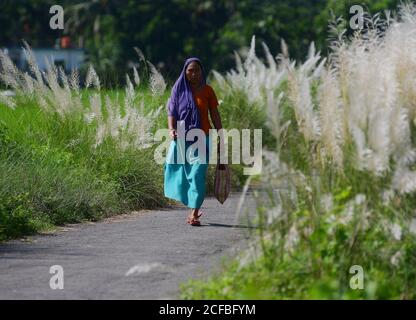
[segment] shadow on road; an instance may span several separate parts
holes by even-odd
[[[204,223],[206,224],[201,224],[202,227],[219,227],[234,228],[238,228],[253,229],[257,229],[259,228],[255,226],[237,225],[224,224],[216,223]]]

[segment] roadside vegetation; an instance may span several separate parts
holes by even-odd
[[[236,68],[225,75],[216,74],[219,86],[228,92],[247,92],[247,99],[257,100],[267,115],[267,124],[275,139],[274,147],[265,147],[262,180],[264,189],[255,193],[258,202],[256,228],[248,249],[208,281],[192,281],[182,286],[182,298],[190,299],[416,299],[416,201],[415,140],[416,110],[416,37],[416,6],[411,3],[403,3],[398,9],[398,15],[366,15],[365,28],[347,37],[345,20],[337,19],[331,22],[332,36],[329,40],[331,49],[329,56],[321,57],[312,44],[305,62],[292,61],[285,46],[276,58],[269,53],[267,46],[262,45],[268,62],[264,63],[256,56],[254,39],[245,57],[236,56]]]

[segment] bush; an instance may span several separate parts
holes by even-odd
[[[32,233],[36,231],[36,226],[31,218],[32,218],[32,214],[29,210],[30,205],[29,204],[28,193],[24,193],[11,196],[0,195],[0,241],[10,238],[17,237],[26,234]]]

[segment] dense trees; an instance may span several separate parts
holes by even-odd
[[[229,68],[233,62],[233,51],[249,44],[252,34],[256,34],[258,41],[265,41],[273,52],[278,52],[282,37],[288,43],[291,56],[300,59],[304,57],[310,41],[314,40],[319,50],[326,50],[327,24],[331,9],[337,15],[349,16],[348,9],[352,4],[364,4],[372,12],[395,7],[400,0],[366,0],[362,1],[340,0],[203,0],[196,1],[186,0],[154,0],[150,1],[126,0],[66,0],[62,1],[46,0],[2,0],[0,6],[0,24],[2,28],[0,35],[0,46],[21,45],[21,39],[27,39],[32,46],[52,46],[58,37],[65,33],[70,35],[75,45],[85,47],[88,52],[88,58],[96,67],[103,77],[116,82],[121,81],[129,61],[138,61],[133,46],[141,48],[148,59],[156,63],[167,77],[173,79],[179,71],[185,58],[192,55],[200,57],[209,69],[214,68],[222,70]],[[49,25],[49,7],[54,4],[61,4],[65,11],[65,30],[50,30]]]

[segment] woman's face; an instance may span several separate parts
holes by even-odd
[[[199,85],[201,81],[202,71],[200,66],[198,62],[194,61],[187,66],[186,71],[186,77],[189,82],[193,85]]]

